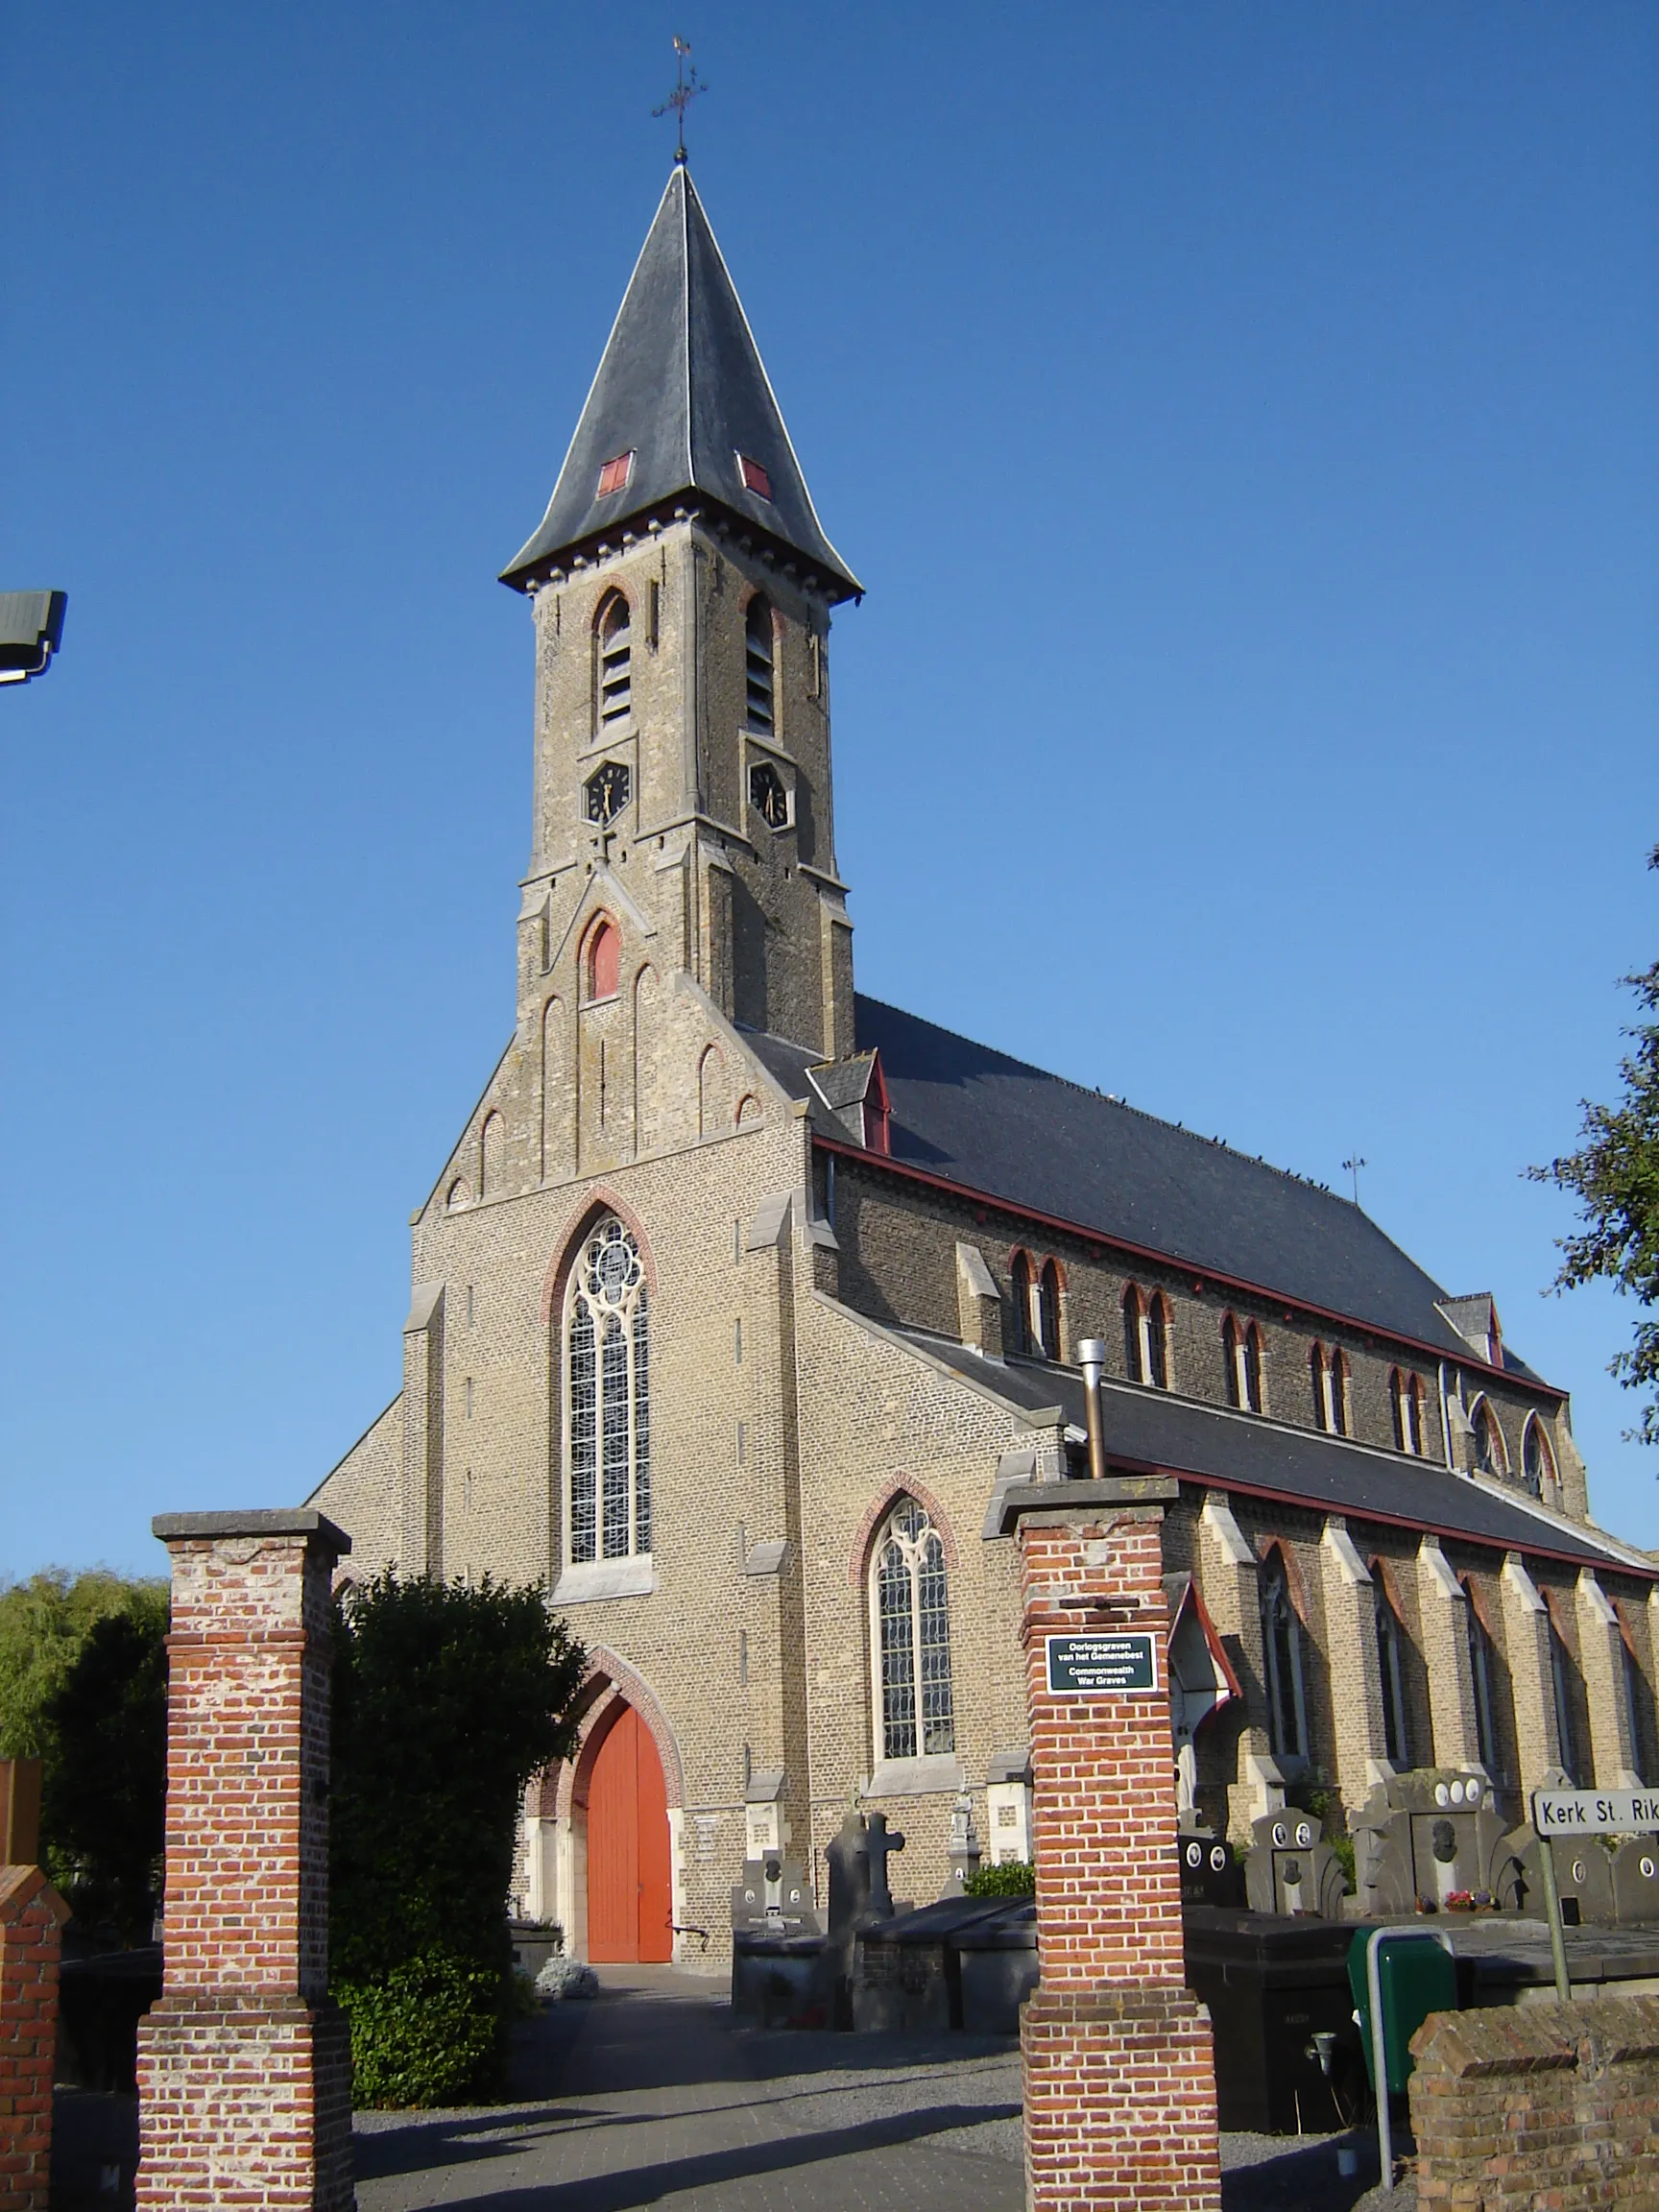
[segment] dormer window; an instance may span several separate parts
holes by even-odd
[[[773,497],[768,471],[760,463],[738,452],[737,457],[740,476],[744,489],[770,502]]]
[[[604,462],[599,474],[596,496],[603,499],[625,489],[630,481],[635,453],[632,448]]]
[[[746,719],[748,730],[770,736],[775,733],[774,646],[772,611],[767,601],[758,595],[750,603],[745,621]]]
[[[631,714],[631,637],[629,605],[619,592],[613,592],[602,603],[596,624],[596,704],[598,724],[601,728],[626,719]]]

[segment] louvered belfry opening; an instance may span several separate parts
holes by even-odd
[[[607,601],[600,613],[598,625],[598,720],[602,727],[627,718],[631,711],[631,639],[630,612],[626,600],[617,592]]]
[[[764,598],[757,597],[751,602],[746,618],[746,698],[747,725],[749,729],[771,736],[775,726],[774,698],[774,650],[772,611]]]

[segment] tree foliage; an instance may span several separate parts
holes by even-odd
[[[331,1976],[362,2044],[357,2089],[415,2079],[396,2051],[379,2046],[400,2019],[408,1988],[491,1988],[498,2017],[511,1956],[505,1912],[524,1785],[549,1761],[574,1751],[573,1707],[587,1655],[535,1590],[401,1578],[390,1571],[348,1595],[340,1613],[334,1673],[334,1745],[331,1806]]]
[[[81,1920],[108,1927],[129,1940],[147,1940],[158,1889],[164,1820],[168,1591],[165,1581],[127,1579],[102,1569],[72,1575],[50,1568],[0,1589],[0,1756],[42,1759],[41,1859]]]
[[[1611,1106],[1582,1101],[1583,1118],[1577,1150],[1528,1171],[1534,1180],[1552,1184],[1575,1196],[1585,1227],[1559,1245],[1564,1257],[1552,1286],[1562,1290],[1599,1280],[1608,1281],[1649,1311],[1659,1305],[1659,962],[1622,980],[1637,994],[1643,1018],[1623,1031],[1631,1045],[1621,1063],[1622,1094]],[[1633,1434],[1638,1441],[1659,1446],[1659,1319],[1646,1318],[1637,1323],[1632,1346],[1614,1357],[1609,1369],[1624,1386],[1651,1393]],[[1648,865],[1659,869],[1659,847],[1655,847]]]
[[[161,1887],[166,1790],[168,1604],[165,1592],[143,1590],[129,1607],[94,1623],[74,1663],[45,1706],[49,1746],[42,1797],[43,1845],[49,1868],[81,1921],[111,1927],[129,1941],[148,1940]]]
[[[45,1707],[70,1671],[95,1623],[113,1614],[158,1609],[164,1622],[167,1604],[166,1581],[128,1580],[105,1568],[73,1575],[64,1569],[48,1566],[22,1582],[0,1583],[0,1758],[48,1757],[50,1747]]]

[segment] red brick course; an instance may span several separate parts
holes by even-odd
[[[1034,2212],[1218,2212],[1220,2192],[1213,2044],[1208,2014],[1185,1986],[1176,1839],[1174,1763],[1164,1666],[1168,1619],[1162,1578],[1161,1509],[1132,1505],[1098,1515],[1050,1509],[1020,1525],[1035,1832],[1040,1984],[1022,2011],[1027,2192]],[[1153,1634],[1159,1672],[1153,1692],[1102,1696],[1051,1695],[1046,1685],[1046,1636],[1127,1630]]]
[[[140,2207],[237,2207],[343,2212],[352,2203],[349,2034],[326,1992],[329,1578],[336,1551],[331,1530],[255,1527],[168,1535],[173,1560],[163,1996],[139,2027]]]
[[[1659,1999],[1642,1996],[1431,2015],[1411,2042],[1417,2060],[1408,2090],[1418,2154],[1417,2200],[1421,2207],[1469,2207],[1471,2212],[1589,2212],[1612,2205],[1647,2212],[1659,2205]]]
[[[69,1911],[37,1866],[20,1864],[0,1865],[0,2212],[44,2212],[48,2204],[60,1933]]]

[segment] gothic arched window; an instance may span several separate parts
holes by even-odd
[[[770,735],[775,730],[774,633],[772,611],[765,598],[757,595],[750,602],[745,620],[746,719],[748,729]]]
[[[1057,1360],[1061,1357],[1060,1292],[1059,1269],[1055,1262],[1051,1259],[1045,1262],[1038,1279],[1035,1315],[1037,1349],[1046,1359]]]
[[[629,605],[619,592],[613,592],[602,603],[596,622],[596,722],[601,727],[626,718],[631,711],[631,636]]]
[[[1400,1652],[1404,1630],[1382,1579],[1381,1571],[1374,1567],[1375,1598],[1375,1628],[1383,1716],[1384,1755],[1398,1768],[1403,1770],[1410,1767],[1407,1717]]]
[[[1263,1345],[1261,1331],[1254,1321],[1241,1328],[1230,1312],[1223,1319],[1222,1332],[1228,1400],[1233,1407],[1260,1413],[1263,1410]]]
[[[1033,1275],[1029,1259],[1022,1249],[1013,1254],[1011,1264],[1011,1296],[1013,1326],[1013,1350],[1018,1354],[1027,1353],[1033,1348],[1032,1309]]]
[[[946,1566],[942,1540],[919,1502],[902,1496],[884,1523],[874,1548],[870,1575],[872,1646],[878,1660],[876,1725],[880,1758],[890,1760],[951,1753],[954,1740]]]
[[[1482,1397],[1477,1404],[1472,1419],[1476,1472],[1491,1477],[1502,1477],[1507,1473],[1507,1462],[1501,1430],[1495,1414],[1488,1401]]]
[[[565,1382],[566,1530],[569,1562],[578,1565],[651,1552],[648,1295],[641,1255],[635,1238],[614,1214],[605,1214],[589,1233],[571,1273],[565,1305],[563,1366]]]
[[[1144,1298],[1137,1286],[1131,1283],[1125,1289],[1122,1302],[1126,1373],[1129,1380],[1166,1390],[1168,1386],[1168,1308],[1161,1291]]]
[[[1424,1386],[1420,1378],[1396,1368],[1390,1370],[1389,1382],[1396,1450],[1421,1457],[1424,1452]]]
[[[590,931],[584,951],[584,973],[585,998],[590,1001],[614,996],[619,989],[621,942],[619,932],[609,917],[601,917]]]
[[[1498,1778],[1497,1744],[1492,1679],[1497,1661],[1491,1638],[1478,1606],[1474,1588],[1467,1578],[1462,1578],[1466,1614],[1465,1621],[1476,1713],[1478,1756],[1491,1777]]]
[[[1131,1382],[1142,1383],[1145,1380],[1142,1334],[1143,1316],[1143,1302],[1138,1286],[1132,1283],[1125,1287],[1121,1301],[1125,1376]]]
[[[1286,1570],[1282,1559],[1275,1554],[1265,1569],[1261,1585],[1261,1612],[1270,1748],[1277,1757],[1300,1759],[1306,1756],[1306,1714],[1302,1661],[1302,1635],[1300,1618],[1290,1599]]]
[[[1560,1762],[1572,1787],[1578,1787],[1584,1778],[1579,1751],[1575,1714],[1576,1664],[1566,1644],[1552,1604],[1549,1606],[1549,1644],[1554,1711],[1559,1744]]]
[[[1523,1469],[1526,1487],[1534,1498],[1553,1503],[1558,1503],[1559,1489],[1553,1456],[1541,1422],[1536,1415],[1530,1415],[1525,1431],[1523,1444]]]

